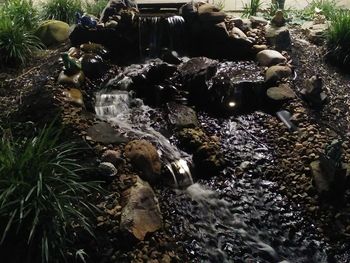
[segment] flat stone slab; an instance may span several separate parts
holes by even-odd
[[[109,123],[104,122],[100,122],[92,126],[87,130],[87,134],[93,141],[102,143],[107,144],[113,143],[111,144],[118,143],[116,144],[128,142],[128,139],[123,136],[116,131]]]

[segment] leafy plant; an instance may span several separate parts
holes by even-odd
[[[93,15],[97,17],[100,17],[100,15],[105,7],[106,7],[109,1],[107,0],[99,0],[93,3],[91,3],[87,2],[86,8],[86,12],[91,15]]]
[[[82,2],[79,0],[49,0],[43,4],[42,15],[44,19],[53,19],[63,21],[69,24],[74,24],[76,15],[75,17],[76,12],[82,12],[83,8]]]
[[[0,248],[4,257],[4,250],[11,251],[12,262],[55,262],[59,263],[67,261],[67,255],[85,257],[85,253],[81,250],[73,251],[71,247],[75,233],[79,230],[86,232],[93,236],[92,226],[88,218],[96,211],[94,206],[85,200],[92,192],[101,191],[96,182],[82,182],[78,174],[83,170],[74,157],[79,151],[75,144],[69,143],[59,143],[59,134],[54,129],[53,124],[44,129],[35,138],[15,141],[7,138],[0,139]],[[16,261],[12,257],[19,257]]]
[[[4,15],[8,16],[12,22],[16,24],[16,26],[20,26],[25,28],[27,30],[34,30],[38,25],[39,18],[38,17],[38,13],[36,9],[33,5],[33,4],[32,0],[12,0],[6,2],[3,8],[4,8]]]
[[[329,59],[341,65],[350,66],[350,10],[341,10],[335,13],[332,17],[330,26],[327,32],[327,45],[328,51],[327,55]]]
[[[225,7],[225,0],[220,0],[218,1],[217,1],[215,5],[217,5],[215,6],[219,8],[219,10],[223,10]]]
[[[308,3],[308,4],[301,13],[302,18],[309,20],[312,20],[316,10],[320,10],[323,15],[328,19],[332,19],[330,18],[340,9],[335,0],[312,0],[312,1]]]
[[[39,38],[36,37],[32,32],[28,31],[22,26],[16,24],[16,22],[11,20],[9,16],[7,16],[5,12],[0,10],[1,17],[0,24],[0,60],[2,64],[12,65],[25,64],[35,51],[44,47]]]
[[[255,16],[260,9],[261,9],[262,5],[261,1],[259,0],[250,0],[250,3],[246,4],[244,4],[243,11],[243,17],[246,17]]]

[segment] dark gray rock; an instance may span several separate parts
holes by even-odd
[[[121,135],[117,133],[117,131],[108,123],[104,122],[100,122],[90,127],[87,131],[87,136],[92,140],[96,142],[98,142],[106,144],[112,144],[116,143],[117,144],[124,143],[128,141],[128,139]]]
[[[193,109],[187,106],[179,104],[173,102],[172,102],[167,103],[168,112],[169,110],[168,116],[170,123],[178,128],[197,127],[198,125],[198,121],[196,113]]]

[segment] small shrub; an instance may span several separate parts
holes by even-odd
[[[327,46],[328,50],[327,57],[334,62],[338,64],[346,66],[350,66],[350,11],[342,10],[333,15],[331,20],[331,24],[327,32]]]
[[[260,9],[261,9],[262,5],[263,4],[259,1],[261,0],[250,0],[250,3],[246,4],[244,4],[243,11],[243,17],[246,17],[255,16]]]
[[[56,263],[66,262],[68,255],[75,255],[85,256],[81,250],[73,251],[72,247],[73,239],[78,230],[93,235],[92,228],[88,218],[96,211],[93,205],[86,201],[89,194],[101,190],[95,182],[82,182],[78,175],[83,169],[74,158],[80,150],[71,143],[59,144],[58,135],[51,126],[44,129],[34,139],[25,139],[21,141],[13,141],[7,138],[0,139],[0,250],[6,261],[6,252],[10,251],[11,262]]]
[[[10,0],[12,1],[7,1],[4,6],[4,9],[5,15],[9,17],[16,25],[16,26],[20,26],[25,28],[27,30],[35,30],[38,25],[38,13],[36,9],[35,9],[31,0]]]
[[[336,1],[332,0],[312,0],[304,9],[301,13],[302,18],[309,20],[312,20],[315,13],[316,8],[317,9],[321,10],[322,14],[328,19],[332,19],[331,18],[339,9],[338,5],[337,5]]]
[[[93,15],[97,17],[100,17],[100,15],[105,7],[106,7],[109,1],[107,0],[99,0],[93,3],[87,3],[86,8],[86,12],[91,15]]]
[[[43,4],[42,15],[44,19],[53,19],[62,21],[71,24],[75,23],[75,16],[76,12],[82,12],[83,8],[82,3],[80,0],[48,0],[47,2]]]
[[[25,64],[35,51],[42,48],[43,46],[41,42],[33,33],[22,26],[18,25],[13,21],[2,11],[0,11],[1,15],[0,26],[0,63],[12,66],[17,65],[21,65]]]

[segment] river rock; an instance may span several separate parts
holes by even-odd
[[[292,71],[290,67],[286,66],[274,65],[276,66],[270,66],[272,67],[268,68],[265,74],[265,81],[268,83],[275,83],[283,78],[286,78],[292,75]]]
[[[112,164],[116,167],[122,162],[123,162],[123,159],[121,157],[121,153],[119,151],[111,150],[107,150],[102,154],[101,159],[101,161],[104,162],[108,162]]]
[[[243,31],[236,27],[233,27],[229,33],[230,35],[235,37],[238,38],[247,39],[247,36]]]
[[[286,19],[284,18],[284,14],[282,10],[277,10],[274,16],[271,21],[271,24],[277,27],[281,27],[285,25],[286,23]]]
[[[305,80],[303,89],[301,90],[302,98],[312,107],[318,108],[322,106],[323,105],[327,98],[326,94],[323,91],[323,81],[321,77],[317,75],[315,75],[310,78]]]
[[[287,50],[291,48],[292,43],[288,27],[279,27],[272,25],[268,26],[267,28],[265,37],[268,43],[273,46],[278,50]]]
[[[166,104],[169,112],[168,116],[171,124],[178,128],[182,128],[195,127],[199,125],[196,113],[191,107],[180,104],[174,102],[170,102]]]
[[[108,162],[101,162],[98,167],[98,170],[100,174],[103,178],[108,180],[113,178],[117,175],[118,171],[114,165],[112,163]]]
[[[82,69],[85,75],[90,78],[98,78],[102,76],[106,71],[106,66],[101,56],[94,54],[84,54],[82,58],[81,63]]]
[[[117,132],[109,123],[104,122],[100,122],[90,127],[87,131],[88,138],[96,142],[98,142],[106,144],[117,144],[124,143],[128,141],[127,138],[126,138],[119,134]]]
[[[142,172],[142,178],[149,182],[155,182],[161,171],[161,165],[160,158],[158,154],[157,149],[149,142],[145,140],[135,140],[128,143],[125,148],[125,155],[130,161],[134,167]]]
[[[80,90],[75,88],[74,88],[64,91],[64,93],[69,101],[74,104],[77,105],[82,106],[84,104],[83,101],[83,96]]]
[[[41,23],[36,31],[36,34],[45,45],[48,46],[56,45],[66,41],[68,39],[69,35],[69,25],[66,23],[61,21],[55,20],[48,20]]]
[[[160,210],[159,204],[154,192],[148,183],[143,181],[137,176],[137,180],[134,186],[122,193],[122,203],[125,204],[122,209],[120,224],[120,229],[129,233],[137,239],[143,241],[147,233],[151,233],[156,231],[162,228],[162,216]]]
[[[267,96],[271,99],[275,101],[282,101],[295,98],[296,96],[294,92],[289,86],[288,84],[282,84],[277,87],[272,87],[267,90]]]
[[[65,72],[63,71],[61,71],[58,77],[58,82],[59,84],[68,85],[75,86],[73,87],[79,88],[83,83],[85,79],[85,76],[82,70],[74,74],[70,75],[65,74]]]
[[[275,65],[281,63],[286,63],[287,61],[287,60],[280,52],[273,50],[263,50],[257,54],[257,59],[260,65],[265,66],[270,66]]]

